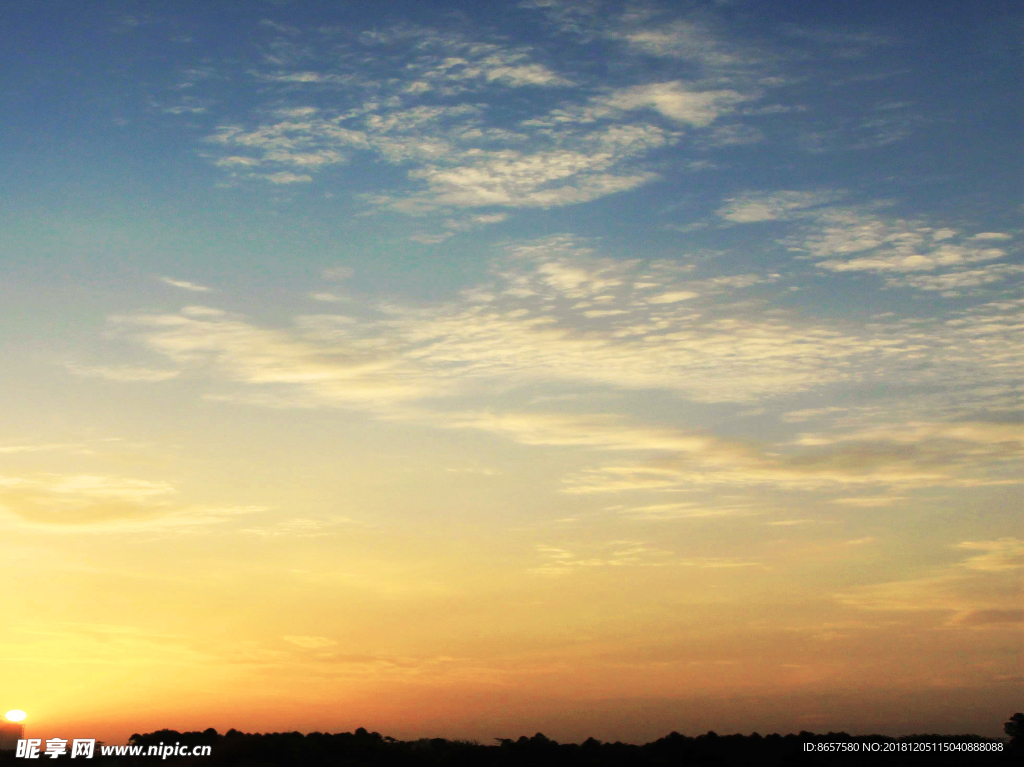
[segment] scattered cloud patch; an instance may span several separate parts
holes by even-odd
[[[189,291],[198,292],[208,292],[212,290],[211,288],[191,282],[183,280],[174,279],[163,275],[160,279],[164,283],[174,287]]]
[[[838,197],[836,192],[827,192],[776,191],[768,194],[747,193],[738,197],[727,199],[726,204],[717,211],[717,216],[734,223],[752,223],[793,218],[810,209],[830,203]]]

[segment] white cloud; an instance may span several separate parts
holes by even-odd
[[[650,303],[655,304],[675,303],[698,297],[700,294],[689,291],[674,291],[660,294],[651,297],[646,300]]]
[[[881,364],[900,350],[902,341],[854,334],[793,317],[768,316],[757,310],[719,312],[709,301],[716,297],[777,279],[778,275],[739,274],[691,280],[689,265],[673,260],[627,261],[599,258],[566,236],[509,247],[507,258],[496,262],[494,280],[475,287],[458,300],[415,308],[390,305],[385,320],[370,321],[336,315],[299,316],[293,329],[271,330],[206,307],[188,307],[180,313],[119,318],[119,325],[184,370],[202,371],[238,384],[264,387],[266,396],[281,404],[371,407],[450,392],[452,396],[492,380],[514,385],[534,382],[602,385],[620,389],[662,389],[701,402],[738,402],[806,390],[822,384],[856,378],[864,367]]]
[[[513,86],[565,86],[572,85],[571,81],[556,74],[543,65],[537,64],[516,65],[512,66],[499,64],[486,70],[485,76],[488,81],[498,81]]]
[[[1010,480],[1006,462],[1019,459],[1019,444],[1005,435],[1011,427],[971,420],[941,422],[862,409],[846,412],[819,408],[787,415],[787,422],[837,414],[830,432],[806,434],[776,452],[681,431],[629,426],[612,418],[546,416],[542,414],[447,411],[442,401],[489,393],[498,382],[505,391],[541,385],[597,387],[606,391],[664,390],[692,402],[751,403],[843,382],[891,380],[944,393],[942,397],[986,398],[1003,408],[1019,407],[1024,309],[1010,301],[981,306],[941,321],[887,322],[840,328],[741,302],[720,303],[714,297],[773,281],[778,275],[737,274],[693,280],[691,265],[674,260],[604,259],[568,235],[514,245],[493,265],[494,277],[450,301],[408,306],[389,304],[372,320],[362,316],[323,313],[296,317],[290,327],[266,328],[248,319],[206,307],[187,307],[180,313],[117,318],[115,326],[174,364],[172,370],[210,379],[216,388],[205,397],[279,407],[351,407],[434,425],[489,431],[525,444],[561,444],[605,450],[649,450],[695,456],[694,469],[667,458],[657,465],[617,464],[579,475],[567,487],[575,492],[637,488],[680,489],[688,483],[780,484],[787,487],[981,485]],[[428,403],[440,417],[410,407]]]
[[[118,324],[141,332],[139,338],[145,345],[181,366],[210,370],[231,381],[252,385],[283,387],[292,406],[344,405],[369,407],[428,394],[438,386],[418,376],[398,356],[393,344],[384,339],[350,337],[351,319],[327,315],[301,318],[301,331],[295,334],[259,328],[222,312],[184,312],[180,314],[144,315],[114,318]]]
[[[937,291],[947,295],[960,295],[962,292],[1005,281],[1017,275],[1024,274],[1024,266],[1013,264],[992,264],[981,268],[955,271],[937,275],[910,275],[886,279],[886,285],[893,287],[908,287],[926,291]]]
[[[838,193],[828,191],[806,192],[784,190],[768,193],[747,193],[738,197],[727,199],[726,204],[717,211],[717,216],[736,223],[749,223],[790,218],[794,215],[815,207],[834,201]]]
[[[790,250],[814,259],[818,268],[835,273],[865,273],[885,276],[887,287],[906,287],[952,295],[1007,280],[1021,273],[1021,266],[1009,264],[981,264],[1006,258],[1011,251],[1005,247],[993,247],[990,243],[1013,238],[999,233],[966,234],[955,228],[929,226],[926,222],[883,216],[875,211],[881,205],[860,208],[819,206],[830,201],[827,193],[801,200],[798,193],[786,191],[759,196],[749,195],[731,200],[717,212],[731,221],[744,222],[788,218],[800,221],[800,232],[784,240]]]
[[[199,292],[207,292],[212,290],[211,288],[191,282],[183,280],[174,279],[163,275],[160,280],[165,283],[174,287],[190,291]]]
[[[633,49],[655,56],[688,60],[696,62],[708,68],[733,67],[744,62],[743,58],[736,49],[731,49],[718,39],[714,35],[706,26],[690,21],[676,21],[667,25],[628,32],[621,35]]]
[[[262,114],[271,118],[255,126],[225,122],[206,141],[223,152],[211,160],[238,179],[261,179],[278,184],[302,184],[350,159],[354,152],[372,152],[390,163],[405,166],[411,185],[386,194],[368,194],[363,198],[410,214],[489,206],[541,208],[578,204],[638,187],[659,177],[657,172],[640,164],[652,151],[681,139],[679,133],[648,123],[655,114],[674,123],[704,129],[742,102],[757,98],[764,86],[723,87],[722,71],[717,80],[698,83],[677,79],[633,84],[604,92],[556,72],[533,48],[471,39],[458,32],[403,25],[352,36],[321,28],[319,35],[333,38],[330,53],[318,43],[299,46],[287,34],[268,57],[275,69],[259,68],[250,74],[282,97]],[[705,66],[735,65],[743,59],[703,28],[681,22],[657,30],[627,25],[604,35],[633,49],[698,60]],[[551,109],[548,101],[508,100],[506,88],[544,88],[576,86],[575,99]],[[279,104],[307,92],[311,101],[326,89],[353,96],[336,107]],[[759,137],[756,129],[736,123],[718,137],[719,144],[743,143]],[[368,53],[376,64],[349,68],[339,50],[351,51],[353,61],[366,62]],[[421,241],[440,241],[441,233],[424,231],[415,236]],[[509,127],[509,106],[519,111],[518,123]]]
[[[346,302],[351,300],[350,298],[332,293],[328,292],[312,292],[308,294],[311,299],[316,301],[332,303]]]
[[[735,106],[749,97],[733,90],[695,90],[681,81],[671,81],[636,86],[616,91],[597,103],[622,110],[653,109],[669,119],[696,127],[708,126],[721,116],[731,111]]]
[[[881,272],[905,272],[932,271],[942,267],[957,266],[969,263],[998,259],[1006,255],[1005,251],[996,248],[972,249],[950,246],[936,248],[924,255],[898,252],[892,255],[868,256],[845,260],[827,260],[819,262],[816,266],[836,272],[860,271]],[[893,250],[903,250],[903,248],[893,248]]]
[[[255,174],[257,177],[262,178],[274,184],[283,185],[287,184],[311,182],[313,177],[307,174],[297,174],[285,171],[268,174]]]

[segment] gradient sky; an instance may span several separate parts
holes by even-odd
[[[273,2],[7,2],[2,9],[3,204],[0,208],[2,427],[0,435],[0,709],[25,708],[33,737],[98,737],[113,743],[156,727],[340,731],[362,726],[395,736],[600,738],[642,742],[675,731],[999,732],[1021,696],[1021,459],[1024,454],[1020,5],[1012,0],[721,0],[717,2]]]

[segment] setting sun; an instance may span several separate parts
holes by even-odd
[[[20,722],[24,720],[27,716],[25,712],[21,710],[15,709],[7,712],[6,711],[5,718],[12,722]]]

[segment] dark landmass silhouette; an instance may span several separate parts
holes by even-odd
[[[360,728],[353,733],[292,733],[248,734],[232,729],[222,735],[212,728],[199,732],[182,732],[166,729],[130,737],[129,746],[160,746],[210,746],[210,756],[162,756],[101,755],[99,748],[87,765],[140,765],[223,765],[227,767],[271,767],[301,765],[332,767],[516,767],[520,765],[534,767],[727,767],[805,765],[809,767],[836,765],[961,765],[1024,764],[1024,714],[1017,713],[1003,726],[1008,739],[986,738],[974,735],[853,736],[842,732],[759,735],[721,735],[711,732],[691,738],[675,732],[645,745],[601,742],[591,737],[581,744],[561,744],[539,733],[531,737],[497,738],[493,744],[439,738],[402,741]],[[0,763],[26,763],[9,751],[0,753]]]

